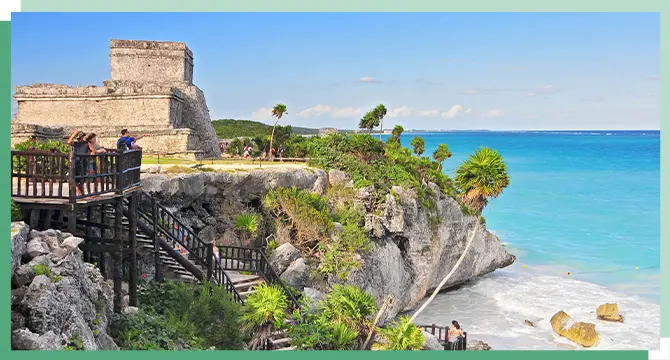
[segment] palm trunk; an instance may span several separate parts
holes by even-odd
[[[380,133],[379,138],[380,136],[380,141],[382,141],[383,125],[383,120],[380,119]]]
[[[280,118],[277,118],[277,119],[273,127],[273,130],[271,135],[270,146],[270,160],[271,162],[273,157],[272,148],[274,135],[276,127]]]

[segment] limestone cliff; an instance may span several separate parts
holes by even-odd
[[[33,231],[29,232],[26,224],[17,222],[12,224],[11,249],[12,288],[11,295],[11,327],[12,331],[11,344],[13,350],[57,350],[67,348],[87,350],[118,350],[117,346],[107,333],[107,329],[112,312],[113,296],[112,287],[104,281],[100,273],[93,265],[84,262],[78,246],[83,240],[55,230],[49,230],[42,232]]]
[[[367,209],[365,225],[373,242],[373,250],[361,257],[362,269],[352,272],[347,281],[370,292],[381,302],[386,295],[392,294],[396,300],[386,317],[391,317],[402,311],[412,309],[434,288],[452,268],[462,253],[475,227],[476,217],[463,215],[459,203],[434,189],[433,203],[437,205],[431,212],[421,207],[414,192],[395,186],[380,209]],[[143,177],[144,188],[178,213],[207,240],[214,240],[221,244],[239,244],[232,230],[235,215],[240,213],[248,206],[257,206],[269,189],[276,187],[296,187],[322,193],[334,183],[352,185],[345,174],[335,171],[328,173],[322,170],[305,168],[269,168],[260,170],[202,173],[183,175],[148,174]],[[463,262],[447,284],[447,288],[510,265],[515,261],[515,257],[507,252],[495,236],[480,225],[470,249]],[[364,205],[370,203],[371,189],[357,189],[357,201]],[[297,259],[292,266],[304,269],[302,259]],[[318,284],[298,283],[298,287],[314,287]],[[331,277],[330,283],[342,281]]]

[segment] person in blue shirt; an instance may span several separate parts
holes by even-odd
[[[141,147],[135,144],[136,141],[141,139],[147,136],[147,134],[139,135],[141,136],[134,137],[129,133],[128,129],[122,129],[121,134],[122,132],[122,136],[117,142],[117,149],[124,151],[129,150],[141,149]]]

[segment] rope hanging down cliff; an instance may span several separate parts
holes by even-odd
[[[415,318],[425,309],[436,296],[444,285],[453,274],[463,260],[469,249],[476,235],[479,225],[481,221],[481,216],[482,215],[478,216],[473,230],[472,235],[467,244],[466,247],[457,262],[449,273],[445,277],[434,291],[430,297],[412,316],[407,324],[412,323]]]

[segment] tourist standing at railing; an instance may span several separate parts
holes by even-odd
[[[135,137],[131,135],[128,129],[122,129],[121,133],[122,137],[117,141],[117,149],[122,150],[138,150],[142,148],[136,144],[136,141],[148,136],[147,134],[140,135]],[[124,145],[125,142],[125,147]]]
[[[106,150],[97,145],[97,135],[94,133],[89,133],[84,139],[88,144],[90,155],[94,155],[106,152]],[[97,158],[94,157],[89,159],[88,170],[89,175],[93,175],[94,176],[98,174],[98,169]],[[98,177],[97,182],[100,182],[100,179]]]
[[[459,323],[455,319],[452,322],[453,327],[448,330],[448,341],[450,344],[452,350],[459,350],[464,338],[464,333]]]
[[[73,133],[68,140],[67,144],[73,147],[75,167],[75,176],[77,177],[84,176],[87,172],[88,167],[87,164],[87,157],[81,155],[88,155],[90,151],[88,142],[85,140],[86,134],[82,131],[75,129]],[[75,179],[76,196],[81,196],[82,192],[82,184],[84,183],[83,179]]]

